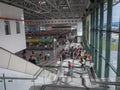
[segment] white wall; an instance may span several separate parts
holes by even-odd
[[[5,33],[4,20],[2,19],[0,19],[0,47],[7,49],[7,50],[13,52],[11,53],[15,53],[22,50],[26,48],[26,44],[25,33],[24,22],[22,21],[18,21],[20,24],[20,34],[17,34],[16,31],[16,21],[12,20],[9,20],[10,24],[11,35],[10,33],[10,35],[6,35]],[[23,19],[21,20],[25,19],[23,17],[23,10],[19,8],[14,7],[6,4],[0,3],[0,17],[12,18],[17,19]]]
[[[0,17],[4,17],[8,18],[6,17],[10,18],[21,19],[23,19],[24,14],[23,16],[23,10],[19,8],[12,6],[2,3],[0,3]]]
[[[77,36],[82,36],[82,21],[78,23],[77,24]]]
[[[78,38],[77,36],[77,42],[82,42],[82,32],[83,34],[82,27],[82,21],[78,23],[77,24],[77,34]]]

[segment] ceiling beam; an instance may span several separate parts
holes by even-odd
[[[48,3],[55,9],[59,12],[61,16],[65,16],[55,5],[48,0],[44,0]]]
[[[70,4],[68,0],[66,0],[67,3],[72,15],[73,15],[73,12],[71,8]]]
[[[29,0],[25,0],[25,2],[27,2],[31,4],[40,9],[46,11],[46,12],[51,14],[53,17],[52,18],[57,16],[51,13],[50,12],[50,11],[45,9],[34,3]],[[38,13],[42,14],[44,13],[40,12]]]
[[[49,16],[39,12],[38,11],[37,13],[35,8],[33,9],[30,7],[27,7],[27,4],[29,4],[29,6],[31,5],[29,3],[23,2],[22,3],[24,4],[19,4],[16,2],[12,3],[11,1],[6,0],[2,0],[3,2],[9,4],[20,8],[25,9],[25,12],[27,10],[35,12],[37,14],[41,15],[41,14],[46,17],[52,18],[54,17]],[[25,0],[25,1],[26,1],[27,0]],[[54,16],[55,18],[55,15]]]

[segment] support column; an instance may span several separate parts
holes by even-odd
[[[110,52],[111,38],[111,32],[110,34],[111,29],[112,15],[112,4],[113,0],[107,0],[107,10],[108,8],[107,17],[107,24],[106,37],[106,55],[105,60],[106,58],[105,63],[105,78],[108,78],[109,76],[109,67],[108,63],[110,62]]]
[[[104,3],[101,3],[100,6],[100,27],[99,40],[99,58],[98,71],[98,77],[101,78],[101,74],[102,70],[101,71],[102,61],[102,45],[103,39],[102,41],[103,33],[102,34],[103,26],[103,22],[104,14],[103,16],[104,8],[103,10],[104,5],[103,7]]]

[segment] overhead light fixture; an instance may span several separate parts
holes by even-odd
[[[47,2],[43,1],[42,0],[41,4],[45,4]]]
[[[37,3],[42,4],[40,5],[47,3],[44,1],[40,1]]]
[[[66,6],[64,6],[63,9],[68,9],[68,7]]]
[[[40,4],[41,2],[42,1],[37,2]]]

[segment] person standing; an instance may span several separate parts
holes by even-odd
[[[83,58],[82,57],[80,63],[81,61],[81,69],[82,67],[85,71],[85,59]]]
[[[72,73],[73,69],[72,71],[73,67],[73,66],[71,62],[69,60],[68,62],[68,76],[72,76],[73,71]]]
[[[47,54],[47,60],[50,61],[51,57],[49,51]]]
[[[38,53],[36,53],[37,64],[40,64],[41,57],[41,53],[39,56]]]
[[[31,55],[29,59],[30,62],[34,64],[37,64],[36,61],[35,57],[32,55]]]

